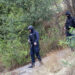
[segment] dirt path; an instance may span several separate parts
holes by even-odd
[[[69,60],[73,59],[71,57],[73,53],[74,52],[72,52],[68,49],[63,49],[65,50],[61,50],[49,53],[47,56],[48,57],[43,58],[43,61],[44,65],[40,65],[39,62],[36,62],[36,64],[35,68],[31,69],[30,69],[27,67],[31,64],[28,65],[13,71],[9,73],[5,73],[4,75],[68,75],[66,74],[62,74],[67,72],[67,67],[65,67],[63,63],[65,58],[66,61],[68,59]],[[74,56],[73,55],[73,57],[74,57]],[[1,75],[1,74],[0,73],[0,75]]]
[[[0,72],[3,72],[5,68],[0,60]]]

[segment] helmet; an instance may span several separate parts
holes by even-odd
[[[72,14],[68,11],[64,14],[66,15],[70,15]]]
[[[34,28],[31,24],[29,27],[28,25],[28,30],[33,30]]]

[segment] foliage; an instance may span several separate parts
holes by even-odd
[[[60,8],[60,6],[55,7],[55,2],[58,5],[61,3],[54,0],[53,1],[51,0],[0,0],[0,53],[1,59],[6,67],[12,68],[10,67],[15,67],[15,65],[23,65],[28,62],[30,61],[29,58],[29,49],[27,41],[28,37],[28,32],[27,27],[31,24],[39,31],[41,38],[40,36],[41,41],[40,42],[41,46],[41,50],[44,49],[43,53],[46,53],[47,49],[49,51],[51,49],[55,47],[57,47],[58,40],[55,39],[59,37],[56,37],[56,33],[58,36],[59,29],[55,26],[46,33],[46,32],[43,25],[44,25],[43,23],[44,21],[48,21],[52,20],[52,18],[55,14],[56,13],[60,11],[58,10]],[[48,34],[49,32],[53,32],[50,37]],[[43,47],[44,43],[45,45],[45,50]],[[59,7],[57,10],[55,9],[58,7]],[[61,1],[63,0],[59,0],[57,1]],[[27,58],[25,57],[28,56]]]
[[[1,45],[1,47],[0,45],[1,49],[0,52],[2,56],[2,60],[5,65],[5,66],[9,68],[10,67],[15,67],[17,65],[23,65],[28,62],[29,62],[29,58],[25,58],[28,57],[26,56],[30,54],[29,53],[28,49],[29,51],[28,44],[22,44],[19,39],[15,39],[14,41],[8,40],[8,42],[4,41]],[[6,46],[6,44],[7,44],[7,45]]]
[[[63,46],[68,45],[70,47],[75,48],[75,35],[74,37],[75,33],[75,28],[71,27],[71,28],[69,32],[73,35],[71,36],[70,36],[63,40],[59,40],[59,45],[65,47]]]

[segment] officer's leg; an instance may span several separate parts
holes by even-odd
[[[39,52],[40,51],[36,52],[36,55],[41,65],[43,65],[43,63],[41,59],[41,57]]]
[[[35,57],[34,48],[32,47],[30,52],[32,63],[32,65],[28,68],[31,68],[35,66]]]
[[[31,54],[30,52],[31,56],[32,64],[36,63],[35,62],[35,57],[34,50],[31,50]],[[32,49],[33,49],[33,48],[32,47]]]
[[[41,61],[41,57],[39,51],[40,50],[35,50],[36,52],[35,53],[39,61]]]
[[[70,31],[66,31],[66,36],[67,38],[66,39],[68,43],[70,40],[70,38],[68,38],[72,35],[68,32]]]

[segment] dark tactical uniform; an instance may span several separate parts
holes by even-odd
[[[38,32],[34,30],[33,26],[29,26],[28,29],[32,31],[31,32],[29,35],[30,47],[30,53],[32,61],[32,65],[36,64],[35,63],[35,54],[40,62],[41,60],[41,58],[39,52],[40,51],[39,46],[39,33]],[[34,42],[36,42],[36,45],[34,45]]]
[[[74,27],[75,29],[75,20],[71,15],[71,14],[68,10],[66,13],[67,19],[65,24],[66,32],[66,36],[72,36],[72,35],[69,31],[71,27]]]

